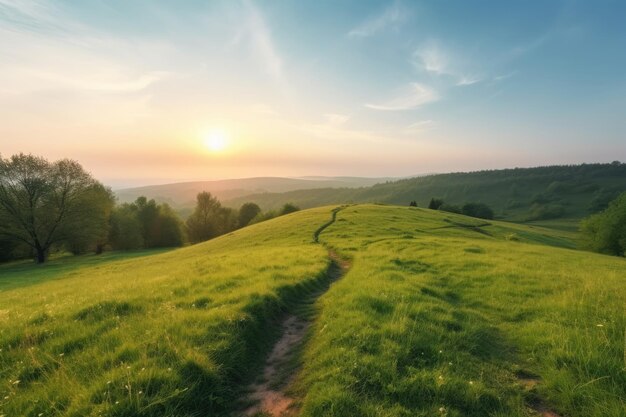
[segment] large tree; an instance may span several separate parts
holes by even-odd
[[[221,203],[210,193],[205,191],[198,194],[196,206],[194,211],[188,219],[186,223],[189,237],[192,243],[196,243],[210,239],[220,234],[218,217],[221,209]]]
[[[261,211],[260,207],[256,204],[252,202],[244,203],[239,210],[238,223],[238,227],[244,227],[248,225],[252,219],[254,219]]]
[[[65,159],[53,162],[32,155],[18,154],[6,159],[0,158],[0,234],[11,240],[24,243],[32,248],[38,263],[43,263],[47,258],[51,247],[56,244],[66,244],[79,241],[84,245],[86,240],[97,240],[106,234],[107,222],[106,218],[112,205],[112,194],[80,166],[77,162]]]

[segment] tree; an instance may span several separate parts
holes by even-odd
[[[115,196],[111,190],[102,186],[101,184],[97,184],[85,194],[84,203],[86,211],[92,214],[89,218],[85,216],[78,220],[75,228],[69,231],[65,247],[74,254],[81,254],[92,251],[98,254],[102,253],[108,240],[110,218],[115,202]]]
[[[417,202],[415,201],[411,201],[409,205],[409,207],[417,207]]]
[[[582,221],[581,225],[582,239],[582,246],[597,252],[613,255],[622,256],[626,256],[626,191],[609,204],[608,208],[601,212],[593,215]]]
[[[221,205],[219,201],[208,192],[198,193],[196,206],[191,216],[187,219],[186,224],[190,240],[194,243],[205,241],[219,235],[220,231],[219,222]]]
[[[144,241],[141,224],[137,216],[137,207],[133,204],[123,204],[113,210],[110,220],[110,225],[109,242],[112,248],[116,250],[129,250],[144,248]]]
[[[465,203],[461,209],[462,214],[473,217],[485,219],[493,219],[494,215],[493,211],[490,207],[485,204],[481,203]]]
[[[244,227],[251,223],[249,222],[256,217],[261,211],[260,207],[256,203],[250,202],[242,205],[239,210],[238,219],[238,227]]]
[[[31,155],[19,154],[7,159],[0,158],[0,234],[14,241],[22,242],[32,248],[38,263],[45,262],[52,245],[103,235],[108,223],[101,219],[106,218],[110,205],[110,192],[94,179],[77,162],[66,159],[51,163],[43,158]]]
[[[114,249],[126,250],[144,248],[183,246],[185,239],[184,227],[178,215],[166,203],[158,204],[154,201],[141,196],[133,204],[124,204],[116,208],[111,217],[111,223],[109,241]]]
[[[444,201],[440,199],[433,198],[432,197],[428,206],[429,209],[438,210],[444,203]]]
[[[292,213],[300,210],[301,209],[297,206],[291,203],[286,203],[282,208],[279,215],[283,215]]]

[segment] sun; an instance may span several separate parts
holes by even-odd
[[[225,150],[228,146],[228,136],[224,131],[220,130],[213,130],[207,134],[204,139],[204,144],[206,148],[212,152],[220,152]]]

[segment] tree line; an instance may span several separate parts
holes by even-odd
[[[199,243],[245,226],[295,211],[300,209],[292,204],[285,204],[280,211],[262,212],[258,205],[251,202],[243,204],[239,210],[222,206],[218,200],[208,192],[198,194],[194,211],[184,222],[168,204],[140,197],[132,203],[117,205],[114,193],[95,179],[77,162],[67,159],[51,162],[33,155],[17,154],[5,159],[0,156],[0,261],[33,257],[37,263],[44,263],[51,253],[67,251],[77,255],[89,252],[100,253],[107,248],[118,250],[182,246],[188,243]]]
[[[445,203],[443,199],[435,198],[431,198],[428,207],[428,209],[445,211],[483,219],[494,219],[494,212],[489,206],[483,203],[477,203],[471,202],[460,205],[454,205]],[[417,207],[417,202],[414,200],[409,203],[409,207]]]

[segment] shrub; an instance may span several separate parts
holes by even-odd
[[[609,204],[608,208],[600,213],[593,215],[582,221],[581,225],[582,239],[582,246],[588,249],[598,252],[612,255],[625,256],[626,248],[626,191]]]
[[[485,204],[481,203],[468,203],[462,206],[462,214],[473,217],[485,219],[493,219],[494,215],[493,211],[490,207]]]

